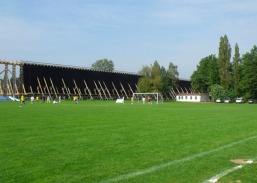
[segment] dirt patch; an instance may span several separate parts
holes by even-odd
[[[242,183],[242,181],[241,180],[238,180],[234,181],[229,181],[229,183]]]
[[[232,159],[234,160],[229,160],[232,162],[238,164],[248,164],[257,163],[256,161],[251,160],[247,159],[249,160],[245,159]]]

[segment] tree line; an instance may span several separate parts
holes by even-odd
[[[231,59],[232,48],[226,35],[220,37],[218,57],[213,54],[210,55],[201,59],[196,69],[191,76],[191,80],[192,90],[196,92],[209,93],[214,102],[217,98],[224,99],[233,99],[237,97],[244,97],[245,100],[252,98],[257,100],[257,47],[255,44],[252,49],[241,56],[239,51],[239,47],[237,43],[235,45],[233,58]],[[169,98],[170,96],[170,89],[178,86],[178,78],[179,74],[177,68],[177,66],[172,63],[169,64],[167,69],[159,65],[158,61],[155,61],[152,65],[143,67],[138,73],[143,76],[138,80],[138,92],[158,92],[162,93],[164,97]],[[97,70],[112,71],[114,70],[114,65],[112,60],[104,59],[96,61],[91,67]]]
[[[168,68],[169,69],[166,69],[162,66],[160,66],[157,60],[151,65],[149,66],[145,65],[138,73],[142,76],[139,80],[137,84],[138,88],[138,92],[155,92],[162,93],[162,94],[165,98],[169,98],[170,96],[170,89],[178,86],[178,78],[179,74],[177,68],[177,66],[172,63],[169,63]],[[100,59],[93,63],[91,67],[96,70],[107,71],[113,71],[114,69],[114,64],[112,60],[104,59]]]
[[[252,49],[241,56],[240,57],[239,47],[236,42],[234,49],[234,55],[231,61],[231,54],[232,50],[227,36],[225,35],[220,38],[218,58],[213,54],[210,55],[201,59],[196,69],[191,76],[191,82],[193,90],[198,92],[209,93],[214,102],[217,98],[224,99],[233,99],[237,97],[242,97],[246,100],[251,98],[256,99],[257,97],[257,73],[256,75],[257,67],[257,47],[255,44]]]
[[[177,69],[178,67],[172,63],[170,62],[167,69],[165,69],[165,67],[159,65],[158,61],[156,59],[152,65],[148,66],[147,65],[142,68],[139,72],[139,74],[143,76],[138,80],[138,92],[155,92],[162,93],[163,97],[165,98],[169,98],[170,96],[170,89],[174,87],[177,87],[179,78],[178,80],[179,73]]]

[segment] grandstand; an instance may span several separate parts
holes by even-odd
[[[100,99],[104,100],[115,99],[124,97],[126,99],[130,98],[133,94],[137,92],[137,83],[141,75],[134,73],[115,71],[111,72],[95,70],[90,68],[75,66],[43,63],[39,62],[21,61],[12,62],[8,61],[0,61],[0,65],[3,70],[0,70],[0,95],[6,96],[7,95],[18,96],[22,93],[26,95],[48,95],[53,98],[64,97],[70,99],[75,95],[82,99]],[[175,98],[176,93],[185,92],[190,92],[191,84],[189,80],[179,79],[179,87],[170,90],[170,94],[171,98]],[[13,68],[10,70],[10,65]]]

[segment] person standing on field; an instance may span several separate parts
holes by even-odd
[[[31,99],[31,104],[35,103],[34,102],[34,96],[32,95],[30,99]]]
[[[145,97],[143,95],[142,100],[143,104],[145,104]]]
[[[151,99],[151,97],[149,95],[147,99],[149,104],[152,104]]]
[[[134,97],[132,95],[131,100],[131,104],[135,103],[134,102]]]
[[[50,96],[47,96],[47,103],[50,103]]]
[[[46,96],[42,95],[42,102],[45,103],[45,97]]]
[[[76,96],[73,97],[74,103],[74,104],[78,104],[78,97]]]
[[[22,107],[23,103],[26,107],[25,99],[24,95],[21,95],[20,101],[21,99],[20,107]]]

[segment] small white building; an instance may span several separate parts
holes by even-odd
[[[209,95],[205,93],[180,93],[176,95],[176,101],[187,102],[209,102],[210,100]]]

